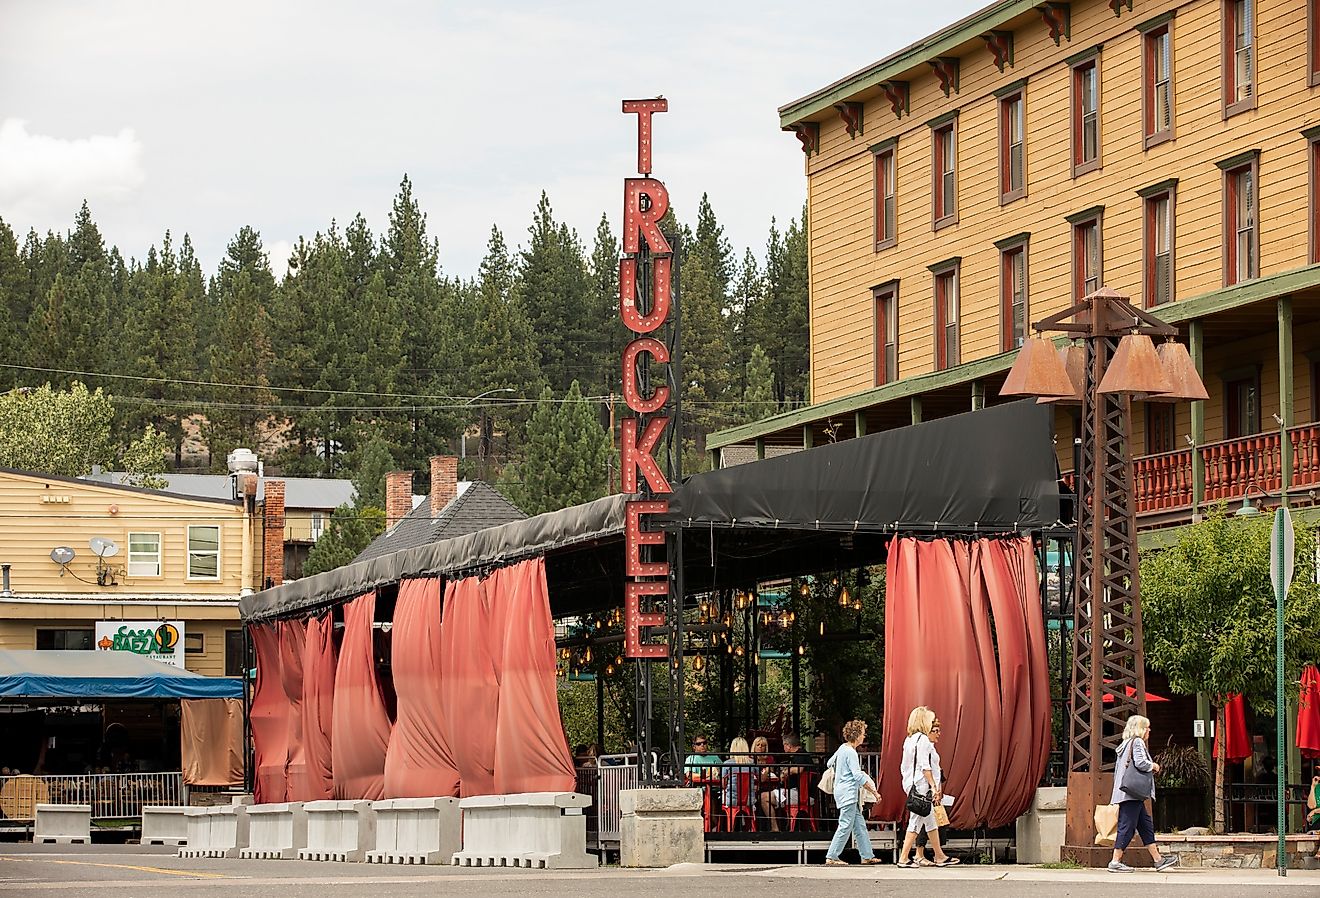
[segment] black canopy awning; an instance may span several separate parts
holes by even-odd
[[[685,531],[685,585],[692,591],[872,563],[882,558],[889,535],[897,532],[976,533],[1039,530],[1055,524],[1060,516],[1058,468],[1054,452],[1052,408],[1020,401],[690,477],[671,497],[671,513],[658,522],[664,529]],[[464,575],[536,556],[546,556],[552,611],[561,616],[618,605],[622,597],[624,505],[631,496],[615,496],[354,564],[245,597],[239,607],[245,621],[301,613],[408,577]]]

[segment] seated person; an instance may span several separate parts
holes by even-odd
[[[722,777],[724,786],[723,807],[730,808],[739,804],[736,793],[737,781],[734,774],[754,774],[754,763],[748,743],[745,738],[739,736],[731,740],[728,760],[724,762],[724,771]],[[755,790],[754,777],[749,776],[750,787]],[[753,795],[745,795],[749,802],[753,800]]]
[[[1314,767],[1314,772],[1307,795],[1306,806],[1307,811],[1305,825],[1306,831],[1320,831],[1320,763]],[[1316,857],[1320,857],[1319,850]]]
[[[761,793],[761,808],[772,824],[772,831],[777,831],[777,818],[776,811],[798,803],[799,799],[798,780],[800,774],[808,769],[809,757],[803,748],[801,738],[795,733],[787,733],[783,738],[785,753],[796,757],[785,759],[788,763],[779,770],[778,786]]]
[[[770,795],[780,787],[779,772],[775,766],[775,759],[769,752],[769,742],[766,736],[758,736],[753,741],[750,749],[758,769],[756,773],[756,788],[759,806],[771,824],[771,831],[778,832],[778,819],[769,809]]]
[[[706,736],[696,735],[692,743],[692,753],[685,758],[684,764],[686,776],[690,780],[703,781],[716,779],[716,769],[723,763],[717,754],[710,753],[708,740]]]

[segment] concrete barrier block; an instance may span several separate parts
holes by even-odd
[[[323,861],[361,862],[376,844],[376,816],[368,800],[322,800],[303,803],[303,809],[306,814],[306,846],[298,851],[298,859]]]
[[[626,867],[666,867],[680,863],[703,863],[705,858],[705,837],[702,813],[702,789],[638,789],[621,791],[619,796],[621,812],[620,831],[620,865]]]
[[[239,851],[239,857],[246,859],[293,859],[298,857],[298,852],[307,846],[307,815],[302,802],[291,802],[254,805],[245,808],[249,824],[249,839],[247,847]]]
[[[90,844],[91,809],[90,805],[66,805],[36,804],[35,809],[35,817],[33,831],[33,844]]]
[[[589,795],[543,792],[493,796],[477,796],[461,799],[459,804],[463,814],[463,849],[453,855],[452,864],[463,866],[516,866],[555,869],[581,869],[598,867],[598,857],[586,852],[586,818],[582,811],[592,803]]]
[[[1031,808],[1016,821],[1017,862],[1030,864],[1055,863],[1060,861],[1066,826],[1066,787],[1044,787],[1037,789]]]
[[[185,809],[187,845],[179,849],[178,856],[182,858],[235,858],[249,845],[249,822],[246,805],[222,805],[207,807],[189,807]]]
[[[140,845],[163,845],[182,846],[187,844],[187,827],[186,806],[144,806],[142,809]]]
[[[390,864],[448,864],[461,847],[462,835],[462,820],[458,799],[453,797],[405,798],[379,800],[372,803],[375,819],[375,849],[366,853],[367,863]]]

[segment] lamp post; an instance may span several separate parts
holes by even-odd
[[[1060,332],[1081,341],[1082,347],[1064,347],[1062,355],[1044,335],[1026,340],[1000,394],[1038,396],[1043,401],[1081,402],[1080,462],[1075,473],[1078,540],[1074,590],[1073,666],[1070,699],[1067,811],[1064,855],[1087,864],[1097,863],[1093,820],[1095,805],[1109,803],[1115,755],[1127,717],[1145,710],[1144,660],[1134,505],[1132,499],[1133,469],[1130,445],[1132,399],[1203,400],[1209,398],[1184,346],[1173,341],[1178,331],[1104,286],[1069,308],[1033,324],[1036,332]],[[1162,336],[1169,341],[1157,351],[1149,337]]]
[[[482,411],[479,432],[479,441],[478,452],[480,463],[480,480],[485,478],[485,458],[487,450],[487,420],[484,405]],[[517,392],[514,388],[494,388],[469,398],[462,403],[462,407],[466,407],[485,397],[496,394]],[[466,424],[461,435],[461,459],[466,460]]]

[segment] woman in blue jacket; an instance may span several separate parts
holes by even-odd
[[[863,785],[869,784],[873,790],[875,785],[861,769],[857,748],[865,739],[867,726],[863,720],[851,720],[842,728],[844,742],[826,764],[835,773],[833,793],[839,812],[838,827],[828,850],[825,863],[829,865],[847,865],[839,856],[847,845],[850,834],[854,838],[863,864],[877,864],[881,862],[874,855],[861,806],[860,795]]]

